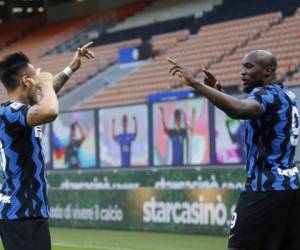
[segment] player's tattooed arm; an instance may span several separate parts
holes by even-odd
[[[72,60],[67,68],[69,68],[70,72],[67,74],[63,71],[54,76],[54,88],[56,93],[61,89],[68,80],[70,78],[71,74],[78,70],[81,67],[82,59],[85,58],[89,60],[95,58],[95,55],[91,52],[89,48],[93,43],[94,42],[90,42],[88,43],[77,49],[77,50]]]
[[[61,72],[57,74],[54,77],[53,83],[53,87],[56,93],[58,93],[58,92],[64,85],[68,80],[70,78],[63,72]]]

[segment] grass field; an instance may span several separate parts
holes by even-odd
[[[53,250],[219,250],[226,249],[226,243],[227,239],[223,237],[214,237],[195,235],[172,234],[152,233],[133,232],[123,231],[94,230],[76,229],[72,229],[52,228],[51,231]]]
[[[226,249],[226,237],[215,237],[195,235],[171,234],[151,233],[120,231],[98,230],[76,229],[55,228],[51,228],[52,246],[52,250],[221,250]]]

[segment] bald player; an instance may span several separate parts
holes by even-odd
[[[173,65],[169,72],[181,79],[185,84],[190,86],[202,95],[206,97],[217,107],[233,118],[246,120],[246,132],[245,139],[247,147],[247,161],[246,165],[247,177],[245,187],[241,194],[231,222],[228,246],[228,250],[293,250],[300,249],[300,183],[299,171],[294,161],[294,156],[298,138],[299,116],[296,103],[296,96],[281,83],[276,80],[277,59],[270,51],[258,50],[248,53],[243,59],[241,76],[244,91],[249,95],[242,100],[224,93],[211,73],[204,71],[206,75],[205,84],[196,78],[194,72],[188,69],[171,59],[168,61]]]

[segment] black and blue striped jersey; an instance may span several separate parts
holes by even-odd
[[[43,152],[41,147],[42,131],[41,126],[33,127],[28,126],[26,117],[29,106],[20,103],[9,101],[0,106],[0,161],[3,172],[3,183],[0,195],[0,219],[10,219],[32,218],[36,217],[49,218],[49,211],[47,203],[47,192],[46,187],[47,183]]]
[[[247,98],[258,101],[261,105],[264,111],[263,115],[257,119],[252,119],[247,121],[246,132],[247,158],[247,173],[246,190],[261,191],[294,190],[300,188],[299,175],[299,171],[294,161],[295,149],[298,141],[299,125],[299,115],[297,107],[295,94],[286,88],[280,83],[276,83],[261,87],[254,88]]]

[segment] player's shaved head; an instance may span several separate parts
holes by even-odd
[[[277,68],[277,60],[275,56],[269,51],[265,50],[255,50],[250,52],[244,57],[247,58],[251,58],[251,59],[265,67],[269,67],[275,72]]]

